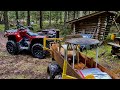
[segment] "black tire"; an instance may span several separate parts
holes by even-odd
[[[17,45],[15,41],[9,40],[6,45],[7,50],[10,54],[15,55],[19,54],[18,53],[18,49]]]
[[[36,58],[43,59],[45,57],[44,54],[43,49],[41,44],[37,43],[33,45],[31,49],[32,55]]]
[[[54,79],[56,75],[58,75],[62,73],[62,70],[56,61],[54,61],[50,63],[47,68],[47,74],[49,75],[50,79]]]

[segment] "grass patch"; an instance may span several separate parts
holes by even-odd
[[[110,61],[110,60],[116,61],[116,62],[120,63],[119,58],[116,57],[116,58],[113,58],[112,54],[111,54],[111,46],[108,45],[102,45],[102,46],[98,47],[98,56],[100,56],[100,57],[98,57],[98,59],[99,61],[105,60],[105,61]],[[87,54],[86,51],[83,51],[82,53],[88,56],[88,57],[91,57],[93,58],[96,59],[96,49],[87,50]],[[104,53],[103,55],[100,54]],[[105,52],[105,53],[104,52]]]

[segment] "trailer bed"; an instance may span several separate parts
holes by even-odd
[[[73,69],[72,64],[71,66],[68,62],[67,65],[67,75],[69,75],[75,77],[79,79],[83,79],[83,77],[80,77],[82,76],[78,74],[76,70],[80,70],[84,69],[82,70],[92,68],[96,68],[96,63],[93,58],[88,57],[81,53],[79,53],[79,57],[80,61],[78,64],[75,64],[75,69]],[[63,68],[64,59],[61,53],[60,52],[59,50],[58,52],[59,45],[58,44],[54,44],[51,46],[52,54],[52,58],[56,59],[55,60],[59,65],[63,70]],[[101,71],[106,73],[113,79],[119,79],[119,77],[114,73],[102,66],[103,65],[97,64],[97,68],[101,70]]]

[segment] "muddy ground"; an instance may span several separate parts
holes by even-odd
[[[6,47],[5,47],[7,40],[8,39],[3,37],[3,33],[1,31],[0,33],[0,79],[47,79],[47,68],[48,64],[52,61],[50,57],[48,57],[44,59],[40,59],[34,58],[29,54],[23,53],[18,54],[20,55],[11,55],[6,51]],[[102,61],[98,62],[110,70],[114,72],[120,77],[120,60],[118,59],[114,59],[110,58],[109,60],[106,56],[101,56],[101,60]]]
[[[0,79],[47,79],[47,67],[50,62],[51,62],[51,58],[49,57],[48,57],[45,59],[41,59],[33,58],[28,52],[27,54],[23,52],[18,55],[11,55],[6,51],[6,47],[5,47],[7,40],[8,39],[3,37],[3,33],[0,33]]]

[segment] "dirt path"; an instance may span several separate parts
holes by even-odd
[[[3,37],[3,33],[1,31],[0,34],[0,79],[47,79],[47,67],[50,62],[51,62],[51,58],[41,59],[34,58],[30,55],[24,54],[15,55],[11,55],[6,51],[6,47],[5,47],[7,40],[7,39]]]

